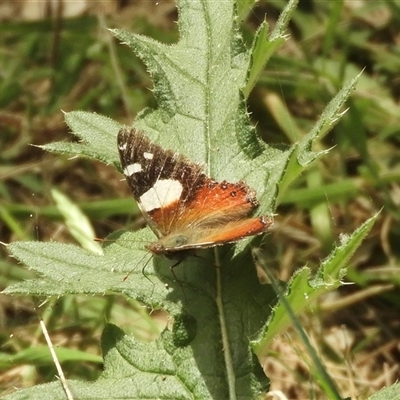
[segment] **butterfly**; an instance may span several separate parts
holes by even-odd
[[[218,182],[204,174],[202,166],[191,161],[185,156],[171,150],[167,150],[154,143],[142,132],[132,127],[123,127],[118,134],[118,148],[123,171],[136,201],[148,225],[159,239],[145,247],[154,254],[173,257],[186,250],[201,249],[238,241],[249,236],[258,235],[267,231],[273,223],[272,218],[267,216],[250,217],[259,205],[255,193],[245,182],[231,183],[226,181]]]

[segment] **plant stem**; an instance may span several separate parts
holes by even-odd
[[[221,270],[221,266],[219,258],[219,254],[217,249],[214,250],[216,265],[216,289],[217,287],[216,301],[221,330],[222,341],[227,380],[230,400],[236,400],[235,374],[233,368],[233,366],[230,349],[226,322],[222,298]]]

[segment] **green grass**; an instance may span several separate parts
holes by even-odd
[[[366,398],[389,383],[379,380],[385,356],[386,365],[394,367],[399,359],[394,344],[398,339],[396,324],[398,311],[399,223],[399,94],[398,75],[400,56],[396,43],[396,34],[400,19],[400,10],[395,1],[365,2],[357,9],[350,3],[339,2],[310,2],[298,5],[287,32],[292,36],[281,49],[273,54],[249,96],[248,102],[257,131],[268,143],[291,144],[302,139],[312,127],[326,105],[349,80],[365,69],[347,105],[349,109],[326,137],[314,145],[314,150],[331,150],[300,176],[281,198],[274,230],[267,238],[268,266],[276,266],[278,277],[286,282],[304,264],[315,270],[343,235],[350,234],[378,211],[382,210],[368,238],[359,249],[345,278],[348,283],[316,305],[310,304],[310,315],[301,320],[342,396]],[[155,107],[149,89],[153,85],[143,66],[127,47],[108,37],[104,21],[91,17],[77,17],[55,25],[47,21],[2,23],[0,54],[0,120],[1,130],[0,230],[2,242],[33,239],[71,243],[75,240],[51,196],[53,186],[65,194],[89,216],[98,237],[105,238],[109,233],[125,228],[134,217],[129,192],[119,173],[109,166],[83,159],[73,160],[49,154],[28,145],[71,140],[59,109],[94,111],[123,123],[130,123],[133,116],[147,105]],[[53,381],[56,371],[46,351],[36,312],[42,316],[55,343],[68,351],[61,358],[63,369],[68,379],[93,380],[101,374],[100,357],[94,361],[89,355],[100,356],[99,340],[106,322],[114,323],[140,340],[153,340],[161,330],[147,309],[121,296],[67,296],[49,301],[39,307],[45,298],[4,296],[2,318],[2,365],[0,379],[0,392],[11,393],[13,389]],[[296,393],[299,398],[324,398],[312,368],[305,374],[300,361],[308,363],[298,335],[289,328],[287,336],[276,341],[263,359],[273,388]],[[174,9],[162,16],[148,5],[148,17],[121,18],[134,6],[106,19],[106,26],[129,29],[171,44],[178,40]],[[266,14],[272,27],[286,1],[269,3],[261,2],[249,11],[244,5],[240,15],[248,15],[242,27],[246,41],[251,44],[256,29]],[[21,267],[2,249],[1,272],[2,288],[32,277],[32,273]],[[291,361],[290,375],[277,367],[282,349],[298,349],[297,361]],[[352,340],[339,352],[339,340],[328,342],[333,331],[342,326]],[[57,29],[61,35],[59,43],[54,40]],[[387,380],[396,381],[395,373],[389,374]],[[338,372],[337,365],[348,366]],[[335,301],[342,306],[335,311]],[[379,350],[387,346],[386,354]]]

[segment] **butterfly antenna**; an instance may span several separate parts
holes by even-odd
[[[145,269],[152,258],[153,256],[150,252],[146,252],[144,256],[140,259],[139,263],[140,263],[149,255],[150,255],[149,259],[146,261],[142,269],[142,272],[145,277],[149,280],[151,281],[148,277],[144,272],[144,268]],[[123,277],[122,281],[125,282],[128,278],[133,272],[136,268],[138,266],[136,266],[128,272],[128,274]]]
[[[151,255],[151,257],[147,260],[142,269],[142,273],[145,278],[151,282],[153,286],[153,291],[154,289],[154,282],[152,281],[151,280],[145,272],[145,270],[147,266],[153,257],[153,255]]]

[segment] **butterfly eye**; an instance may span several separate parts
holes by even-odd
[[[173,238],[175,243],[175,246],[178,247],[185,245],[188,241],[188,237],[183,235],[177,235],[177,236]]]
[[[190,242],[189,237],[181,234],[173,234],[160,239],[157,243],[160,245],[160,249],[161,251],[161,247],[164,251],[168,251],[171,249],[180,249]],[[162,254],[160,250],[159,252],[157,248],[158,254]],[[154,246],[153,245],[152,250],[154,250]]]

